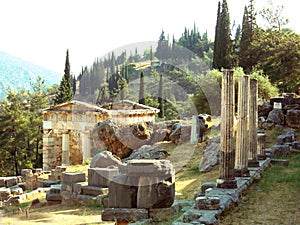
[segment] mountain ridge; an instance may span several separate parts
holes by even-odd
[[[38,65],[36,65],[30,62],[14,56],[4,52],[0,51],[0,99],[3,100],[6,96],[6,92],[9,87],[12,91],[16,91],[23,88],[30,91],[30,81],[35,81],[38,76],[41,76],[45,81],[46,86],[50,86],[54,84],[59,84],[62,76],[56,72],[50,70]]]

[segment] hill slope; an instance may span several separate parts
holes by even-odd
[[[35,81],[37,76],[41,76],[44,79],[47,86],[55,84],[59,84],[62,75],[31,63],[3,52],[0,52],[0,99],[3,99],[6,95],[6,91],[8,87],[15,91],[21,88],[30,89],[30,80]]]

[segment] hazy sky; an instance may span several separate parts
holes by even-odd
[[[0,0],[0,50],[47,68],[63,74],[66,50],[69,49],[71,70],[77,76],[83,65],[91,66],[96,57],[100,57],[109,52],[121,46],[132,44],[138,42],[157,41],[162,29],[168,34],[173,35],[178,39],[186,26],[191,29],[195,22],[201,34],[207,30],[210,38],[213,39],[215,26],[218,0],[153,0],[149,1],[137,0]],[[274,5],[284,5],[284,15],[291,21],[287,26],[300,33],[299,4],[296,0],[273,0]],[[231,18],[237,23],[242,23],[243,9],[248,0],[227,0]],[[268,0],[256,0],[256,9],[261,9],[264,5],[267,6]]]

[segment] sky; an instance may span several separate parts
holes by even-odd
[[[69,49],[71,72],[77,76],[81,70],[82,66],[91,66],[95,59],[123,46],[132,45],[136,43],[149,43],[157,41],[162,30],[172,38],[178,39],[186,27],[192,29],[195,22],[201,34],[207,31],[210,39],[213,40],[216,20],[218,0],[153,0],[149,1],[141,0],[8,0],[0,0],[0,50],[56,72],[63,74],[66,54],[66,50]],[[290,20],[288,27],[300,33],[299,2],[294,0],[273,0],[273,5],[284,5],[283,15]],[[232,23],[241,24],[244,8],[249,0],[227,0]],[[258,11],[268,4],[268,0],[255,0],[255,6]]]

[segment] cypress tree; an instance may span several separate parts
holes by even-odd
[[[140,80],[139,95],[139,103],[141,104],[145,104],[144,89],[144,75],[143,70],[140,75]]]
[[[228,69],[232,67],[232,49],[233,51],[232,44],[230,30],[230,20],[228,7],[227,2],[226,0],[223,0],[222,7],[221,17],[220,30],[220,44],[221,48],[220,49],[220,53],[221,67]]]
[[[59,104],[70,101],[73,99],[73,91],[71,77],[70,70],[69,55],[69,51],[67,50],[66,54],[65,67],[64,71],[64,75],[62,79],[59,87],[58,92],[55,97],[54,102],[55,104]]]
[[[249,73],[254,65],[256,64],[256,60],[253,53],[251,49],[251,44],[253,40],[254,30],[256,27],[256,22],[254,8],[253,4],[253,0],[250,0],[250,4],[249,7],[245,7],[244,11],[242,29],[242,33],[240,45],[239,62],[239,66],[243,67],[244,71],[247,73]]]
[[[221,5],[220,1],[219,0],[218,5],[217,18],[215,30],[215,36],[214,47],[213,64],[213,68],[217,69],[221,69],[220,56],[220,29]]]
[[[158,98],[159,108],[160,112],[158,114],[159,118],[164,118],[164,106],[163,91],[163,77],[161,72],[160,77],[159,85],[158,94]]]

